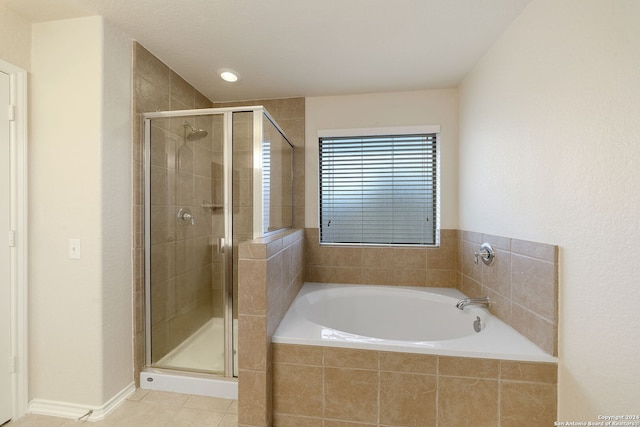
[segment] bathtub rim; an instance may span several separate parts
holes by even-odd
[[[335,339],[322,338],[322,331],[326,329],[333,330],[308,320],[297,312],[295,305],[299,298],[310,292],[326,289],[347,287],[354,288],[358,287],[400,289],[431,293],[461,299],[467,296],[455,288],[396,286],[305,282],[272,337],[272,343],[328,347],[333,347],[406,353],[428,354],[446,356],[507,360],[557,364],[559,359],[545,352],[513,328],[486,310],[491,319],[492,328],[482,337],[474,336],[426,343],[373,339],[366,337],[361,337],[351,334],[343,340]],[[475,349],[468,348],[471,344],[479,347]],[[337,331],[339,336],[342,331]]]

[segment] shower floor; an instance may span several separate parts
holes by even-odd
[[[197,331],[184,341],[177,347],[157,362],[155,366],[159,368],[164,368],[224,374],[224,319],[220,318],[212,318]],[[237,342],[237,321],[235,318],[233,322],[234,343]],[[237,353],[234,349],[234,367],[237,366]],[[235,344],[233,348],[238,348]]]

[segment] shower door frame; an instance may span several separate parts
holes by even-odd
[[[242,107],[230,107],[166,111],[142,113],[142,120],[144,143],[144,276],[145,356],[145,367],[150,368],[171,371],[170,368],[153,367],[151,351],[151,259],[150,255],[151,241],[151,128],[150,123],[152,119],[195,116],[223,115],[223,166],[224,184],[223,197],[224,205],[223,212],[224,222],[224,243],[221,247],[225,255],[224,306],[224,378],[234,378],[233,353],[234,347],[233,324],[233,202],[233,113],[253,112],[253,196],[254,200],[253,211],[253,237],[258,238],[272,233],[265,233],[263,229],[262,214],[263,206],[262,193],[262,159],[263,115],[267,118],[284,138],[293,150],[293,146],[280,127],[263,106],[244,106]],[[293,180],[293,166],[291,172]]]

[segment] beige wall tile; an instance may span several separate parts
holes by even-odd
[[[424,286],[426,281],[427,273],[427,269],[410,269],[401,267],[397,267],[393,269],[394,278],[393,285],[400,286]]]
[[[462,240],[467,241],[471,243],[478,244],[482,244],[483,242],[483,235],[480,233],[462,230]]]
[[[378,391],[378,371],[337,368],[324,368],[324,400],[325,404],[324,415],[327,418],[355,422],[377,423]]]
[[[359,267],[333,267],[333,282],[345,284],[361,284],[363,281],[363,277],[364,269]]]
[[[379,423],[384,425],[403,426],[436,426],[436,376],[422,375],[393,372],[380,372],[380,394]]]
[[[458,239],[454,236],[450,236],[454,233],[442,233],[441,238],[440,247],[432,249],[425,249],[427,256],[427,266],[429,269],[444,270],[453,270],[457,269],[458,257]]]
[[[266,316],[249,316],[240,314],[239,319],[238,327],[242,332],[238,337],[238,364],[244,369],[263,371],[267,370],[267,349]]]
[[[267,410],[266,406],[267,398],[267,376],[266,372],[259,372],[240,369],[239,373],[238,390],[238,425],[244,424],[254,426],[267,426]]]
[[[555,385],[501,381],[500,402],[501,413],[500,416],[500,427],[515,427],[528,426],[532,427],[545,426],[552,426],[557,419],[557,393]]]
[[[239,307],[238,305],[239,314],[254,315],[262,315],[266,314],[266,287],[267,265],[266,260],[239,260],[238,267],[242,273],[239,277],[239,285],[243,291],[238,294]]]
[[[500,378],[503,379],[517,381],[521,381],[540,382],[550,384],[557,384],[557,364],[526,362],[510,361],[502,360],[501,365]]]
[[[266,259],[267,255],[266,244],[255,243],[247,242],[243,242],[238,245],[239,251],[238,255],[240,259]]]
[[[500,319],[507,324],[511,324],[511,300],[503,296],[488,288],[483,286],[482,288],[481,295],[489,297],[491,302],[489,310],[492,314]]]
[[[512,239],[511,252],[535,258],[553,263],[558,263],[558,247],[554,245],[520,240]]]
[[[427,261],[426,250],[421,248],[392,248],[394,266],[396,269],[403,268],[416,270],[421,269],[425,270],[427,267]]]
[[[363,263],[362,262],[363,257],[362,254],[362,250],[359,248],[347,247],[337,247],[333,249],[334,253],[334,265],[340,267],[362,267]]]
[[[273,350],[273,359],[274,363],[291,363],[309,365],[322,366],[323,362],[323,347],[300,345],[280,344],[274,343],[272,348]]]
[[[273,417],[273,425],[280,427],[323,427],[323,420],[320,418],[310,418],[290,415],[286,415],[275,413]]]
[[[324,423],[324,427],[378,427],[378,425],[376,424],[362,423],[355,423],[342,421],[330,420],[325,420]]]
[[[307,265],[305,268],[305,281],[312,282],[326,283],[330,283],[334,282],[334,276],[335,267],[329,266],[319,266]]]
[[[501,250],[509,252],[511,251],[511,239],[509,238],[487,234],[483,234],[482,241],[488,243],[492,246],[494,250]]]
[[[470,277],[466,275],[462,275],[461,293],[462,292],[469,297],[481,297],[483,293],[483,289],[481,284]]]
[[[335,367],[341,367],[363,369],[378,370],[378,353],[374,351],[334,347],[324,347],[324,366]]]
[[[386,352],[379,352],[379,369],[382,371],[407,372],[436,375],[437,371],[438,357],[434,355],[428,355],[408,353]]]
[[[429,287],[448,287],[455,288],[457,285],[459,273],[453,270],[436,270],[428,269],[426,272],[427,279],[425,285]]]
[[[192,107],[195,103],[195,89],[188,83],[177,74],[173,71],[170,71],[170,78],[171,92],[172,96],[184,104]]]
[[[394,281],[394,269],[386,269],[370,268],[364,267],[362,274],[362,284],[381,285],[393,285]]]
[[[514,254],[512,257],[512,300],[520,305],[552,322],[556,317],[556,269],[555,264],[526,257],[521,256]]]
[[[512,303],[512,308],[511,312],[512,318],[512,322],[511,326],[537,345],[546,352],[552,355],[557,355],[557,327],[546,320],[527,310],[516,303]]]
[[[438,356],[438,375],[443,376],[472,377],[477,378],[498,379],[499,373],[499,361],[492,359],[469,358],[461,357],[454,357]]]
[[[384,269],[390,269],[394,267],[393,248],[363,248],[359,250],[362,252],[362,266],[367,268]]]
[[[479,251],[480,249],[479,245],[466,241],[464,241],[462,247],[463,251],[462,256],[462,273],[467,276],[478,282],[482,282],[482,270],[483,262],[479,260],[477,265],[474,263],[475,259],[474,252]]]
[[[314,417],[322,417],[323,405],[323,369],[318,366],[297,365],[276,363],[273,366],[274,383],[273,388],[273,411],[277,414],[284,414]]]
[[[498,381],[468,378],[439,377],[438,384],[438,426],[459,426],[494,427],[498,425]]]
[[[495,252],[495,257],[492,264],[488,266],[482,263],[482,284],[497,293],[507,298],[512,298],[512,292],[511,286],[512,278],[511,256],[510,252],[496,249]]]

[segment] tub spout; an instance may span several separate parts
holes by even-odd
[[[471,305],[486,305],[488,308],[491,302],[489,298],[487,297],[481,297],[479,298],[465,298],[458,301],[456,305],[456,308],[463,310],[466,306]]]

